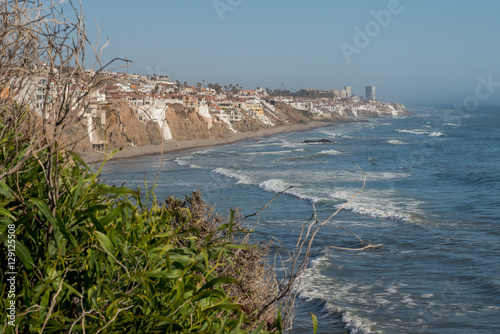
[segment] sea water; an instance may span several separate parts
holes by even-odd
[[[108,163],[101,176],[105,182],[143,189],[156,179],[156,195],[160,198],[172,195],[183,197],[198,189],[202,190],[205,199],[223,213],[234,207],[240,207],[244,214],[254,213],[285,188],[295,186],[276,199],[260,216],[255,238],[265,241],[275,237],[290,248],[296,243],[301,228],[315,210],[320,220],[325,219],[358,192],[366,174],[366,188],[316,236],[315,249],[333,246],[357,248],[360,242],[348,231],[332,228],[341,227],[354,232],[367,244],[383,244],[382,248],[365,251],[349,251],[326,249],[317,253],[295,288],[298,293],[296,322],[293,333],[312,333],[309,311],[318,316],[320,333],[500,333],[500,108],[484,108],[466,115],[442,108],[410,108],[414,116],[370,119],[302,132],[289,133],[196,151],[119,160]],[[330,139],[332,143],[305,144],[303,140]]]

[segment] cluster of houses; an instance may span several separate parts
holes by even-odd
[[[134,74],[106,72],[100,74],[109,78],[104,84],[88,93],[86,100],[86,108],[82,110],[80,115],[87,124],[89,129],[89,135],[92,143],[97,143],[101,140],[93,132],[93,119],[99,116],[101,124],[106,124],[106,115],[102,107],[109,104],[111,100],[122,100],[127,102],[133,109],[138,120],[142,122],[154,121],[158,123],[162,132],[164,140],[172,139],[165,111],[173,104],[182,105],[187,112],[196,112],[206,120],[209,128],[216,122],[224,122],[233,132],[233,124],[249,118],[257,120],[263,124],[269,126],[287,122],[276,109],[280,102],[295,109],[309,114],[312,119],[319,119],[328,114],[335,114],[356,117],[364,117],[378,115],[388,115],[397,116],[405,113],[406,109],[402,104],[384,103],[373,100],[365,100],[350,94],[350,86],[344,90],[332,91],[331,97],[314,98],[275,96],[271,96],[269,89],[259,88],[253,90],[233,89],[223,89],[218,84],[207,87],[199,83],[196,87],[189,86],[185,83],[174,82],[165,76],[145,76]],[[41,114],[45,104],[50,103],[54,96],[54,90],[47,86],[47,81],[45,77],[34,78],[33,84],[30,89],[34,95],[32,108]],[[84,89],[76,85],[70,89],[76,91]],[[79,96],[80,92],[73,92],[73,96]]]
[[[309,113],[313,116],[321,117],[326,114],[336,114],[357,117],[376,114],[397,116],[407,112],[403,104],[391,103],[384,103],[373,100],[365,100],[350,94],[350,87],[343,90],[332,90],[332,97],[324,98],[315,98],[270,96],[268,89],[245,90],[241,89],[228,91],[206,87],[200,84],[194,87],[174,82],[167,77],[132,75],[108,72],[105,75],[113,76],[116,82],[105,87],[102,93],[108,99],[121,99],[126,101],[131,105],[137,107],[137,116],[140,121],[153,120],[154,115],[162,116],[157,110],[164,110],[168,104],[181,104],[186,108],[194,110],[204,117],[212,117],[217,121],[222,121],[229,124],[241,121],[245,116],[256,119],[269,126],[273,126],[279,118],[275,110],[277,102],[285,103],[295,109]]]

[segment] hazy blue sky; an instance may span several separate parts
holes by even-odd
[[[167,74],[173,79],[194,85],[204,79],[222,84],[237,83],[248,89],[260,86],[280,89],[283,81],[286,89],[297,90],[301,88],[340,89],[349,84],[357,95],[364,95],[365,85],[376,85],[378,100],[408,103],[462,103],[466,97],[474,95],[480,76],[499,84],[489,98],[481,102],[485,104],[500,103],[500,0],[401,0],[399,6],[395,0],[347,0],[343,1],[321,0],[309,1],[287,0],[152,0],[148,1],[114,0],[84,0],[84,10],[90,39],[96,41],[95,19],[99,24],[102,37],[109,37],[110,43],[104,53],[104,58],[125,57],[134,61],[129,73],[152,74]],[[378,24],[372,12],[390,13],[390,23],[387,15],[381,17]],[[356,28],[364,32],[368,29],[368,40],[359,37]]]

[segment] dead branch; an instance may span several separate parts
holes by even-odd
[[[338,250],[361,251],[382,247],[382,245],[365,245],[363,241],[358,235],[346,228],[342,227],[331,227],[337,229],[346,230],[356,237],[363,247],[357,248],[347,248],[334,246],[330,246],[317,250],[312,250],[315,238],[318,232],[336,216],[340,211],[351,203],[363,190],[366,184],[367,175],[358,165],[353,162],[363,174],[363,183],[359,191],[350,198],[347,202],[342,205],[331,215],[325,220],[320,223],[314,203],[313,208],[314,212],[309,220],[303,224],[297,243],[293,251],[288,250],[284,244],[280,242],[282,246],[276,253],[275,258],[275,267],[277,267],[276,261],[279,257],[279,266],[284,269],[284,274],[277,284],[279,288],[278,293],[268,300],[266,304],[262,305],[260,312],[256,316],[257,320],[268,308],[277,303],[282,303],[292,308],[289,312],[289,315],[293,315],[293,303],[289,300],[294,300],[296,296],[294,289],[295,282],[299,279],[308,266],[311,255],[329,248]],[[270,203],[291,187],[281,192],[260,210],[254,214],[246,216],[245,218],[258,215],[268,207]],[[284,247],[289,257],[287,260],[283,260],[280,251]],[[291,323],[292,319],[286,319]],[[292,264],[285,264],[290,261]]]

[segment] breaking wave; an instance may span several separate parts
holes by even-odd
[[[190,168],[197,169],[201,169],[204,168],[195,164],[191,164],[190,162],[185,160],[181,158],[178,158],[174,160],[175,163],[180,166],[188,166]],[[190,157],[186,158],[187,159]]]
[[[237,184],[252,184],[252,181],[250,177],[245,175],[226,168],[217,168],[211,171],[215,173],[223,175],[237,180]]]
[[[405,145],[410,143],[399,140],[389,140],[387,141],[386,142],[386,143],[396,145]]]
[[[360,304],[359,298],[350,291],[361,288],[355,283],[344,283],[331,277],[323,275],[320,271],[326,266],[331,266],[331,260],[326,255],[312,261],[312,267],[305,271],[297,289],[301,297],[310,300],[318,299],[319,300],[325,300],[325,296],[348,304]],[[334,303],[327,301],[326,308],[330,313],[340,315],[345,329],[352,334],[380,334],[384,332],[376,329],[377,325],[368,319],[363,317],[357,313],[355,307],[345,305],[343,306],[335,305]]]
[[[445,134],[441,132],[434,132],[426,130],[419,129],[413,130],[402,129],[398,129],[395,131],[402,133],[407,133],[419,135],[427,135],[432,137],[436,137],[445,136]]]

